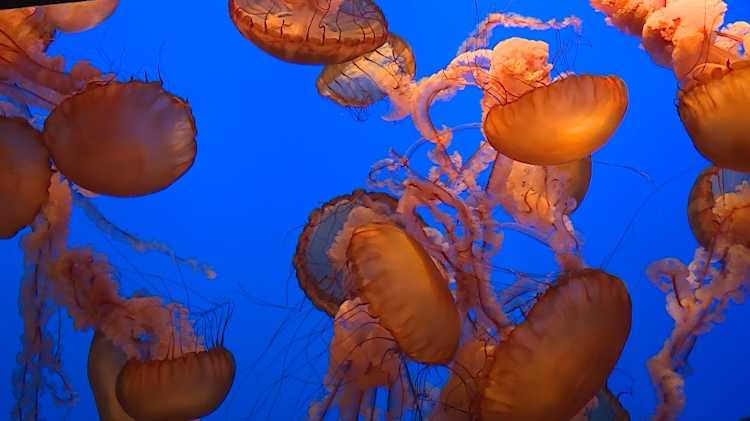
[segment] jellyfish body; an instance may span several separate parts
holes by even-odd
[[[333,64],[346,62],[376,49],[386,41],[388,34],[387,25],[384,15],[377,5],[370,0],[229,0],[230,15],[235,25],[243,36],[268,53],[284,61],[303,64]]]
[[[715,167],[709,167],[700,174],[693,186],[688,201],[688,220],[694,235],[700,244],[707,249],[711,249],[719,235],[730,244],[740,244],[750,248],[750,203],[745,203],[750,197],[750,175],[735,172]]]
[[[138,196],[157,192],[169,186],[184,174],[192,165],[197,151],[195,125],[189,105],[177,97],[166,92],[159,83],[133,81],[125,83],[115,82],[89,85],[85,90],[67,98],[54,109],[44,123],[44,141],[56,165],[62,174],[75,183],[92,192],[114,196]]]
[[[391,32],[386,42],[375,50],[371,52],[344,63],[325,66],[318,78],[316,84],[319,94],[329,98],[341,106],[358,107],[367,107],[389,95],[394,95],[404,86],[408,85],[413,79],[416,73],[416,61],[411,47],[401,38]]]
[[[316,307],[333,317],[337,313],[342,302],[348,298],[348,292],[344,284],[342,272],[331,263],[329,256],[329,251],[355,209],[366,209],[370,212],[362,212],[362,224],[380,216],[387,217],[396,212],[397,200],[388,194],[368,192],[359,189],[349,194],[336,197],[311,213],[303,231],[299,238],[293,262],[299,284],[307,296]]]
[[[122,408],[116,396],[116,383],[118,375],[127,361],[127,355],[117,347],[100,331],[96,331],[89,349],[88,364],[88,377],[90,386],[93,392],[100,421],[134,421]]]
[[[725,74],[720,71],[717,75],[706,82],[689,87],[678,94],[678,109],[680,117],[698,152],[717,166],[743,172],[750,172],[750,121],[745,114],[750,102],[750,61],[733,64],[732,69]]]
[[[631,302],[627,291],[621,280],[600,270],[584,269],[565,273],[558,278],[557,283],[542,296],[526,317],[525,321],[512,332],[508,339],[497,346],[492,365],[483,381],[480,408],[482,419],[518,420],[569,419],[578,413],[605,384],[607,378],[617,362],[629,334],[631,321]]]
[[[399,227],[388,223],[370,223],[358,227],[354,230],[346,253],[350,271],[350,280],[353,284],[353,294],[360,297],[368,304],[372,314],[378,317],[381,324],[393,335],[402,353],[417,361],[428,364],[441,364],[450,361],[457,349],[460,330],[460,319],[446,277],[422,246]]]
[[[509,104],[492,108],[484,121],[484,130],[488,140],[499,152],[515,160],[534,165],[557,165],[585,158],[603,146],[616,130],[623,118],[627,107],[627,90],[623,81],[615,76],[568,76],[544,87],[534,89]]]
[[[0,208],[0,239],[6,239],[14,236],[19,230],[31,224],[47,199],[51,173],[48,151],[44,148],[41,138],[41,134],[21,118],[12,118],[0,117],[0,203],[4,204]]]
[[[41,7],[46,19],[58,29],[64,32],[81,32],[93,28],[109,17],[115,10],[120,0],[94,0],[92,1],[49,5]]]
[[[149,361],[129,360],[120,372],[116,385],[116,396],[125,411],[132,417],[140,421],[180,421],[196,419],[207,415],[216,410],[226,397],[233,383],[236,368],[234,358],[230,352],[221,345],[207,351],[189,352],[177,358]]]

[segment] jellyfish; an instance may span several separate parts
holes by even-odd
[[[714,249],[717,238],[732,244],[741,244],[750,249],[750,191],[750,175],[710,166],[700,174],[693,186],[688,201],[688,218],[692,232],[702,247],[709,249]]]
[[[140,196],[160,191],[171,185],[192,166],[197,150],[195,138],[196,129],[191,110],[186,102],[164,90],[161,83],[132,81],[103,83],[90,85],[84,90],[67,98],[57,105],[45,121],[44,130],[44,141],[56,166],[71,181],[92,192],[114,196]]]
[[[481,396],[479,410],[483,419],[535,420],[540,419],[569,419],[578,413],[605,384],[607,378],[617,362],[629,335],[631,322],[631,304],[629,295],[622,281],[607,273],[595,268],[563,273],[554,285],[541,296],[523,323],[514,329],[507,340],[499,344],[492,356],[493,363],[481,381]]]
[[[348,297],[349,292],[345,288],[342,272],[335,269],[329,258],[329,250],[351,215],[358,213],[362,224],[375,220],[386,220],[396,212],[397,200],[388,194],[357,190],[349,194],[334,198],[312,212],[304,229],[299,238],[293,262],[300,287],[315,306],[332,317],[339,311],[339,307]]]
[[[388,96],[403,94],[400,92],[411,83],[416,73],[416,62],[412,49],[404,39],[390,32],[386,42],[375,50],[344,63],[325,66],[317,81],[317,89],[320,95],[329,98],[341,106],[354,107],[366,107]]]
[[[49,155],[42,142],[41,134],[27,123],[25,119],[0,117],[0,200],[3,204],[0,214],[0,239],[6,239],[15,236],[18,231],[31,224],[47,199],[51,173],[49,161]]]
[[[59,30],[70,33],[86,31],[96,26],[109,17],[115,10],[120,0],[94,0],[92,1],[49,5],[40,7],[46,19]]]
[[[33,7],[27,7],[5,10],[0,10],[0,44],[12,43],[17,45],[24,50],[30,52],[44,52],[53,39],[55,28],[45,17],[43,13],[37,8]]]
[[[388,35],[386,19],[378,6],[370,0],[230,0],[229,9],[232,20],[242,35],[269,54],[282,60],[294,63],[307,64],[335,64],[349,61],[375,50],[386,42]]]
[[[118,375],[127,361],[127,355],[116,346],[100,331],[95,331],[89,350],[87,371],[90,386],[93,392],[100,421],[135,421],[122,408],[116,396],[116,383]]]

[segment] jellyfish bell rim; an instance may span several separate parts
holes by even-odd
[[[488,112],[482,124],[483,130],[489,144],[500,153],[512,159],[526,164],[542,166],[559,165],[586,158],[605,146],[618,129],[624,118],[628,107],[628,90],[625,81],[616,75],[584,75],[570,75],[558,79],[547,85],[535,88],[523,94],[515,100],[504,105],[496,105]],[[578,83],[577,90],[585,89],[600,98],[607,100],[606,108],[598,101],[587,100],[584,108],[580,103],[580,93],[573,99],[563,93],[574,83]],[[554,116],[578,123],[576,128],[562,135],[548,116]],[[570,135],[573,139],[561,140],[565,135]],[[594,131],[594,133],[582,134],[582,130]],[[571,104],[575,99],[579,100],[577,104]],[[562,100],[569,104],[559,104]],[[529,108],[534,112],[525,112]],[[548,152],[555,151],[554,155]]]

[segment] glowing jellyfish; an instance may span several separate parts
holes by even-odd
[[[133,81],[125,83],[115,82],[90,85],[83,91],[67,98],[54,109],[45,122],[44,141],[56,165],[63,175],[82,187],[96,193],[114,196],[138,196],[157,192],[171,185],[191,167],[196,155],[196,128],[190,108],[186,102],[164,90],[160,83],[149,83]]]
[[[693,233],[700,244],[707,249],[713,249],[718,236],[730,244],[741,244],[750,248],[750,192],[750,175],[714,167],[710,167],[702,172],[697,179],[690,193],[688,204],[688,219]]]
[[[480,408],[482,419],[523,420],[555,419],[566,420],[577,414],[605,384],[607,377],[614,368],[630,332],[631,316],[630,296],[621,280],[600,270],[585,269],[580,271],[565,273],[559,277],[556,284],[543,295],[529,313],[524,322],[513,330],[508,339],[498,345],[492,357],[494,361],[483,381]]]
[[[371,223],[359,226],[354,230],[346,253],[354,295],[360,297],[368,304],[372,314],[378,317],[382,326],[390,331],[404,354],[417,361],[429,364],[440,364],[449,362],[457,349],[461,323],[446,276],[418,242],[397,226],[387,223]]]
[[[387,24],[384,15],[377,5],[370,0],[230,0],[229,7],[232,20],[243,36],[268,53],[284,61],[305,64],[333,64],[346,62],[370,52],[381,46],[386,41],[388,34]]]
[[[361,190],[356,190],[350,194],[336,197],[311,213],[304,229],[299,238],[295,255],[293,261],[300,287],[315,306],[333,317],[339,311],[339,307],[347,298],[349,293],[344,284],[343,273],[331,263],[328,253],[334,242],[353,212],[361,217],[360,222],[365,223],[379,217],[388,217],[396,212],[397,200],[388,194],[368,192]]]
[[[196,419],[212,413],[224,401],[233,383],[236,368],[233,355],[223,346],[216,346],[207,351],[191,352],[176,358],[159,360],[143,361],[132,359],[127,362],[117,378],[116,389],[117,398],[125,411],[132,417],[140,421],[179,421]]]
[[[50,5],[41,7],[46,19],[57,28],[64,32],[81,32],[93,28],[106,19],[114,12],[120,0],[94,0],[84,2],[70,3]]]
[[[88,379],[95,398],[98,414],[101,421],[134,421],[122,408],[116,396],[116,383],[117,377],[127,360],[126,354],[117,347],[101,332],[96,331],[90,346],[88,360]]]
[[[342,106],[357,107],[366,107],[384,98],[390,94],[398,92],[402,86],[411,82],[416,74],[416,61],[412,50],[405,40],[391,33],[385,43],[375,50],[348,62],[325,66],[317,80],[317,89],[320,95],[327,97]]]
[[[488,141],[501,153],[515,160],[534,165],[557,165],[586,158],[605,144],[613,134],[623,119],[628,103],[626,86],[620,78],[613,76],[574,76],[563,77],[547,86],[536,88],[510,103],[492,108],[484,121],[484,131]]]
[[[49,155],[42,142],[40,133],[33,128],[23,119],[0,117],[0,203],[4,203],[0,209],[0,238],[11,238],[21,229],[31,224],[47,199],[51,174]]]

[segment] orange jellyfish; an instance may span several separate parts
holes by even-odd
[[[342,302],[348,298],[348,292],[345,287],[342,272],[335,269],[330,260],[328,252],[352,213],[361,214],[363,224],[379,217],[388,217],[396,212],[397,200],[388,194],[356,190],[350,194],[335,197],[311,213],[304,229],[299,238],[293,262],[300,287],[315,306],[332,317],[336,315]]]
[[[5,10],[0,10],[0,40],[2,43],[11,42],[16,44],[25,51],[34,52],[40,52],[45,50],[53,39],[55,27],[51,24],[37,8],[30,7]]]
[[[114,196],[138,196],[157,192],[168,187],[184,174],[192,165],[197,152],[195,123],[189,105],[181,99],[165,91],[159,83],[133,81],[125,83],[117,82],[91,84],[86,89],[63,100],[46,119],[44,127],[44,140],[55,164],[63,175],[81,187],[96,193]]]
[[[0,209],[0,238],[5,239],[12,237],[21,229],[31,224],[47,199],[51,173],[48,153],[43,145],[40,133],[33,128],[24,119],[0,117],[0,202],[4,204]]]
[[[515,328],[508,338],[496,347],[491,366],[481,381],[481,396],[479,407],[482,419],[523,420],[555,419],[566,420],[577,414],[605,384],[619,357],[629,335],[631,322],[631,304],[629,295],[622,281],[600,270],[584,269],[562,274],[554,285],[542,295],[527,316],[524,322]]]
[[[40,7],[42,10],[46,19],[53,25],[61,31],[70,33],[75,32],[81,32],[93,28],[109,17],[115,10],[120,0],[90,0],[85,2],[68,3],[49,5]]]
[[[515,160],[534,165],[557,165],[586,158],[605,144],[614,133],[624,116],[628,104],[627,89],[624,82],[616,76],[571,75],[555,81],[546,86],[535,88],[509,103],[493,107],[484,120],[483,127],[488,141],[501,153]]]
[[[461,324],[458,311],[449,287],[447,277],[421,245],[400,228],[392,223],[371,223],[357,226],[352,233],[346,253],[346,258],[353,295],[361,297],[369,306],[371,313],[379,318],[380,323],[393,335],[402,353],[416,361],[428,364],[442,364],[450,361],[457,350]]]
[[[378,48],[387,40],[388,32],[386,20],[382,12],[376,4],[369,0],[230,0],[229,5],[230,15],[235,25],[243,36],[268,53],[284,61],[303,64],[332,64],[341,63],[354,59]]]
[[[134,421],[122,408],[117,398],[115,389],[117,376],[127,361],[127,355],[113,344],[111,340],[99,331],[96,331],[91,342],[88,359],[88,379],[95,398],[98,413],[101,421]]]
[[[318,77],[316,85],[320,95],[329,98],[341,106],[358,107],[366,107],[388,96],[395,94],[406,84],[410,83],[416,74],[416,61],[412,50],[408,43],[400,37],[391,33],[385,43],[375,50],[348,62],[326,66]]]
[[[694,235],[700,244],[707,249],[714,250],[717,236],[732,244],[740,244],[750,248],[750,189],[750,175],[710,166],[700,174],[691,191],[688,202],[688,219]]]

